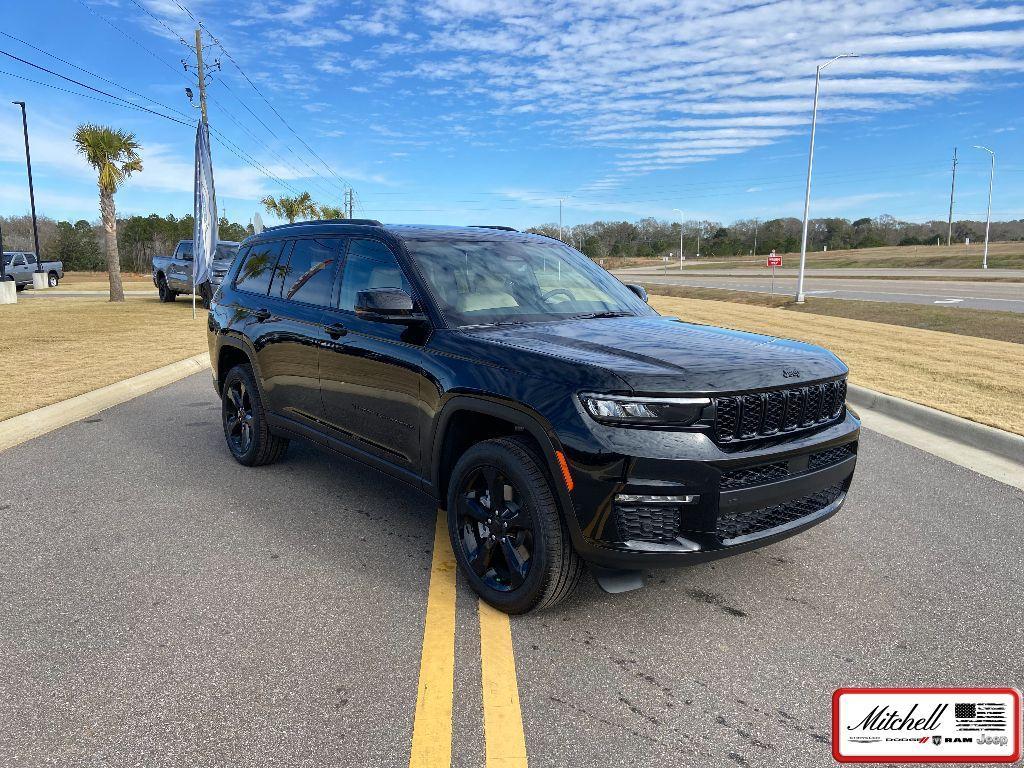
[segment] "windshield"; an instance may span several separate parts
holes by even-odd
[[[216,248],[214,258],[218,260],[232,260],[238,252],[239,246],[237,243],[227,244],[219,243]]]
[[[505,239],[489,241],[408,239],[406,244],[419,266],[440,309],[450,324],[460,326],[556,320],[587,316],[647,315],[653,312],[633,292],[584,255],[558,242]]]

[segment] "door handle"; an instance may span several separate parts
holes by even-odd
[[[337,339],[347,334],[349,332],[342,323],[336,322],[325,327],[326,334],[333,339]]]
[[[271,318],[271,312],[265,308],[259,308],[252,313],[254,318],[258,322],[263,322]]]

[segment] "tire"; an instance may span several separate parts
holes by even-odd
[[[232,455],[239,463],[251,467],[271,464],[279,460],[285,452],[289,443],[287,439],[270,433],[266,415],[252,369],[249,365],[237,365],[229,371],[222,386],[222,421],[227,445]]]
[[[59,278],[56,272],[49,272],[48,275],[48,287],[53,288],[59,286]]]
[[[583,566],[560,513],[548,474],[543,468],[531,442],[518,436],[484,441],[473,446],[457,462],[450,479],[447,503],[447,520],[453,550],[460,568],[474,590],[485,602],[506,613],[519,614],[552,607],[570,595],[579,583]],[[492,510],[496,488],[502,488],[500,505]]]
[[[160,275],[158,278],[158,288],[159,300],[164,303],[174,302],[178,294],[170,289],[164,276]]]

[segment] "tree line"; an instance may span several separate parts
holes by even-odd
[[[145,216],[118,217],[116,233],[120,266],[124,271],[145,273],[151,270],[153,256],[170,255],[180,239],[192,239],[194,220],[191,214],[179,218],[171,214],[164,216],[152,214]],[[72,222],[41,216],[38,220],[40,247],[43,260],[62,260],[66,271],[103,271],[107,269],[107,259],[103,246],[104,229],[102,224],[82,219]],[[0,217],[3,234],[3,248],[8,251],[34,251],[31,216]],[[219,235],[222,240],[240,241],[253,232],[251,225],[244,225],[221,218],[219,222]]]
[[[595,260],[611,257],[634,258],[655,258],[678,253],[682,226],[684,254],[690,256],[697,254],[698,235],[701,256],[733,256],[754,253],[764,254],[774,249],[780,253],[800,251],[802,221],[794,217],[765,220],[743,219],[728,225],[712,221],[669,222],[652,218],[645,218],[636,222],[618,221],[598,221],[559,229],[558,224],[545,224],[527,231],[562,239]],[[808,230],[808,249],[812,251],[868,248],[884,246],[946,244],[947,221],[919,223],[900,221],[886,213],[875,218],[868,217],[852,220],[841,218],[810,219]],[[991,223],[991,241],[1024,240],[1024,219]],[[984,240],[985,221],[956,221],[953,225],[953,243],[964,243],[968,237],[972,243]]]

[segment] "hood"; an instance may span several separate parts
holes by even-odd
[[[646,394],[734,392],[795,385],[846,374],[848,369],[835,355],[820,347],[791,340],[682,322],[670,317],[650,316],[583,320],[478,330],[478,337],[496,344],[611,370],[636,392]]]

